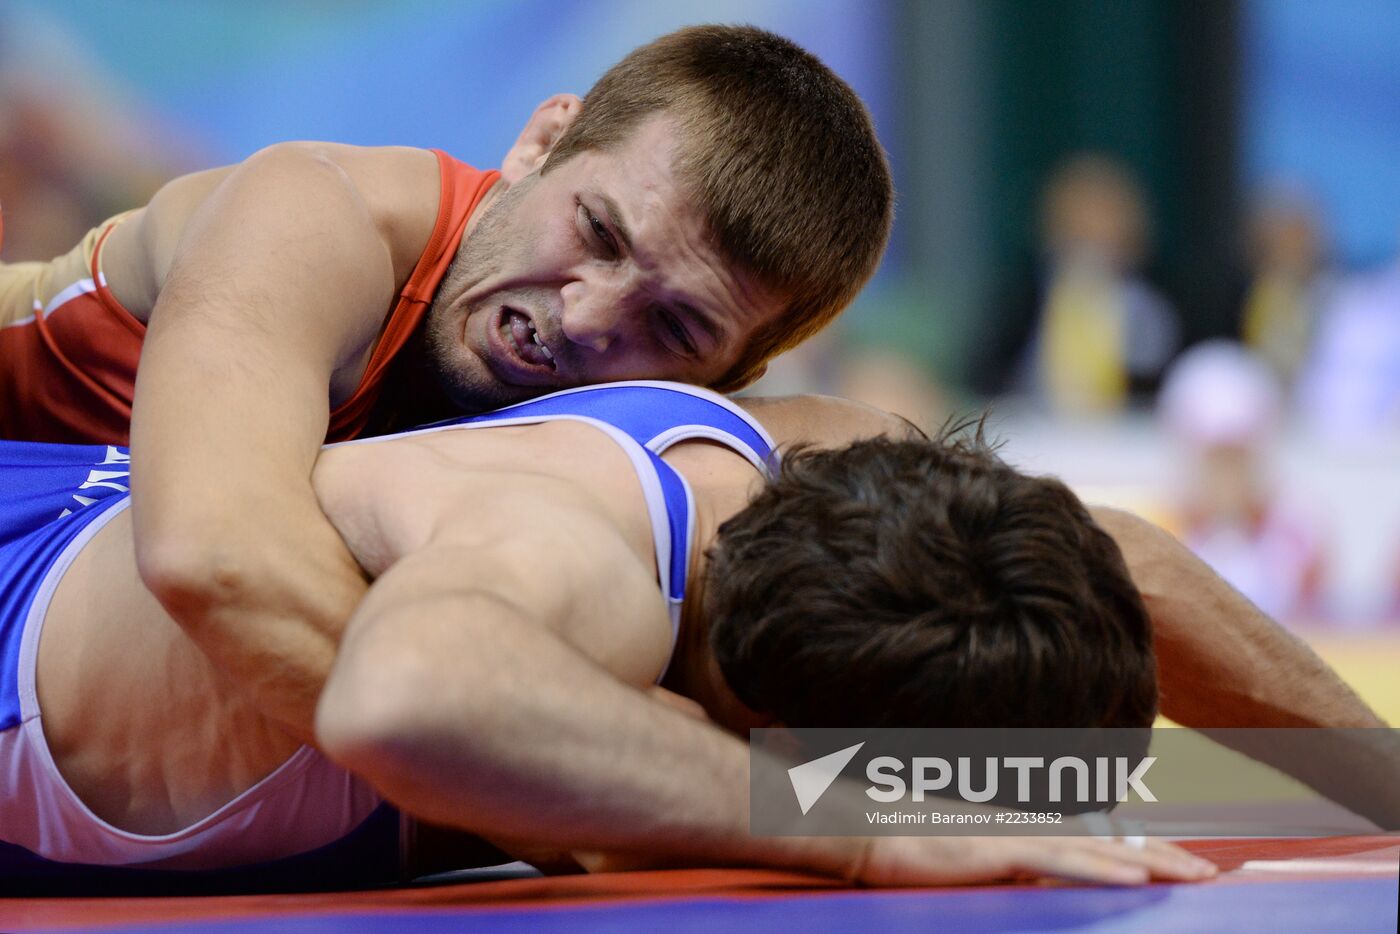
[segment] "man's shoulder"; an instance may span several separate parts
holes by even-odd
[[[466,426],[450,424],[362,441],[345,448],[331,446],[317,465],[317,484],[341,484],[332,477],[360,478],[355,488],[372,490],[377,523],[396,541],[391,551],[402,555],[432,543],[466,546],[514,541],[529,549],[554,549],[563,533],[616,536],[620,528],[647,528],[647,506],[625,451],[603,431],[572,419],[531,424]],[[370,483],[372,477],[393,477],[395,483]],[[353,504],[355,495],[347,494],[343,500]]]
[[[308,158],[328,164],[343,174],[350,183],[349,190],[367,211],[390,254],[399,288],[405,283],[430,240],[438,217],[441,192],[441,172],[438,158],[432,150],[402,146],[367,146],[321,141],[292,141],[277,144],[254,156],[266,158],[270,153],[292,161]]]
[[[665,600],[657,584],[654,543],[648,509],[635,475],[627,468],[627,455],[601,432],[578,423],[547,423],[516,428],[441,432],[433,448],[413,456],[424,469],[413,477],[412,487],[420,492],[412,503],[402,494],[393,509],[397,521],[408,521],[416,509],[426,534],[418,547],[409,546],[403,560],[460,583],[467,571],[509,597],[510,601],[624,680],[643,685],[657,676],[669,655],[670,630]],[[491,451],[471,450],[495,435],[503,443]],[[465,453],[460,459],[449,453],[456,446]]]
[[[338,178],[343,184],[319,187],[321,198],[332,192],[354,209],[367,211],[398,269],[404,264],[411,271],[430,236],[439,210],[440,171],[437,157],[432,150],[400,146],[369,147],[326,141],[297,140],[272,143],[233,165],[185,176],[168,183],[151,203],[145,225],[149,234],[155,221],[169,254],[196,210],[221,187],[239,181],[282,196],[308,190],[307,179],[325,177]]]
[[[418,435],[415,444],[433,453],[421,462],[433,464],[433,488],[442,491],[440,510],[467,513],[480,519],[489,513],[524,532],[537,532],[544,537],[555,535],[561,521],[589,523],[602,522],[617,527],[630,526],[634,514],[646,516],[646,504],[627,453],[610,435],[591,424],[572,419],[559,419],[518,426],[483,426],[473,429],[448,428]],[[538,523],[521,521],[528,516],[543,519]]]
[[[292,142],[281,145],[331,163],[346,174],[379,226],[388,233],[411,234],[408,239],[426,242],[437,214],[440,189],[440,173],[438,159],[432,150],[401,146],[370,147],[328,142]]]

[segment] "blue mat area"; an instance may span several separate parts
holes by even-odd
[[[211,934],[270,934],[275,931],[296,934],[386,934],[408,930],[430,934],[468,930],[498,934],[570,932],[664,931],[668,934],[711,934],[716,931],[867,931],[1046,932],[1079,931],[1151,933],[1155,932],[1258,931],[1273,934],[1326,931],[1338,934],[1395,933],[1400,882],[1388,879],[1164,886],[1130,889],[1082,888],[965,891],[944,893],[902,892],[848,892],[754,899],[695,899],[661,902],[625,902],[519,909],[440,910],[303,917],[274,917],[210,923],[101,928],[106,933],[194,929]]]

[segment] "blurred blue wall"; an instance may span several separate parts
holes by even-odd
[[[494,166],[539,100],[561,90],[582,94],[605,68],[634,47],[684,24],[700,22],[749,22],[786,34],[819,55],[854,86],[875,112],[882,129],[889,129],[890,72],[883,66],[887,3],[843,0],[521,0],[399,0],[392,2],[213,0],[185,3],[156,0],[50,0],[16,7],[64,25],[97,61],[161,114],[197,136],[217,161],[235,161],[266,144],[283,139],[327,139],[364,144],[400,144],[443,147],[466,159]]]
[[[1245,180],[1255,183],[1279,180],[1308,187],[1318,198],[1335,233],[1340,258],[1351,265],[1370,264],[1395,255],[1400,234],[1400,4],[1389,0],[1250,0],[1246,7],[1244,42],[1245,123],[1243,144]]]
[[[365,0],[201,0],[192,3],[163,0],[20,0],[12,12],[51,21],[158,116],[192,138],[214,164],[236,161],[270,143],[290,139],[323,139],[369,145],[392,144],[442,148],[474,164],[496,166],[534,108],[543,99],[562,90],[582,95],[602,71],[635,47],[683,25],[703,22],[750,23],[787,35],[819,56],[854,87],[870,108],[887,149],[896,141],[894,70],[888,50],[895,4],[889,0],[400,0],[388,3]]]

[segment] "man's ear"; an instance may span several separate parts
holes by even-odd
[[[557,141],[581,111],[582,101],[578,96],[571,94],[557,94],[547,99],[537,107],[514,144],[503,159],[501,168],[502,179],[510,186],[540,167]]]

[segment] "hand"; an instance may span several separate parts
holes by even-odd
[[[1142,849],[1117,841],[1087,837],[885,837],[868,839],[847,878],[868,886],[928,886],[1049,877],[1104,884],[1133,885],[1150,881],[1199,881],[1216,875],[1216,866],[1164,841],[1147,839]]]

